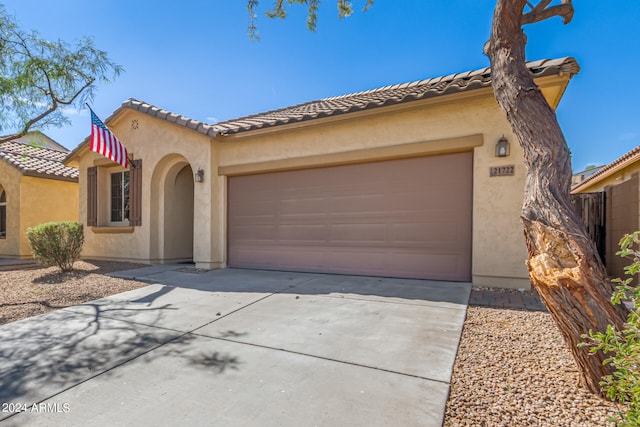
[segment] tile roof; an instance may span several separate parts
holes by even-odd
[[[61,151],[68,152],[69,150],[39,130],[38,130],[28,132],[26,135],[16,138],[12,138],[11,141],[34,145],[55,150]],[[6,137],[0,137],[2,140]]]
[[[129,99],[124,102],[121,105],[106,121],[107,123],[120,112],[124,109],[127,108],[142,112],[158,118],[164,120],[192,129],[209,136],[213,137],[217,136],[218,133],[214,125],[209,124],[196,120],[162,109],[141,101],[133,99]]]
[[[226,135],[315,119],[425,99],[488,87],[491,85],[491,71],[488,67],[483,69],[412,82],[388,86],[376,89],[312,101],[293,106],[221,122],[213,125],[216,131],[222,135]],[[534,77],[540,77],[565,73],[576,75],[579,71],[579,66],[574,58],[567,57],[553,60],[543,60],[528,62],[527,65]]]
[[[576,193],[589,186],[594,184],[633,163],[640,160],[640,146],[638,146],[623,155],[609,164],[603,167],[597,172],[592,175],[572,188],[572,193]]]
[[[104,121],[108,123],[125,109],[131,109],[180,125],[211,137],[230,135],[282,125],[290,124],[398,104],[489,87],[491,83],[491,69],[487,68],[406,83],[387,86],[375,89],[312,101],[297,105],[211,124],[206,123],[183,116],[135,99],[128,99]],[[528,62],[527,66],[535,78],[566,74],[570,76],[578,73],[580,69],[576,60],[570,57],[555,59],[546,59]],[[65,162],[70,162],[89,141],[89,136],[67,156]]]
[[[209,136],[227,135],[343,114],[463,92],[491,86],[491,71],[488,67],[482,69],[400,84],[393,85],[365,91],[322,99],[288,107],[211,124],[191,119],[134,99],[127,100],[106,120],[108,121],[125,108],[133,109],[192,129]],[[576,60],[570,57],[555,59],[546,59],[526,63],[534,77],[567,74],[571,75],[579,73],[579,66]]]
[[[78,169],[66,166],[62,163],[68,153],[64,151],[38,147],[33,145],[22,143],[14,140],[0,144],[0,159],[19,170],[26,175],[55,179],[74,181],[78,181]]]

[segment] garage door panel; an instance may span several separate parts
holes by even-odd
[[[418,242],[419,243],[429,243],[429,246],[434,246],[438,247],[444,244],[451,242],[453,236],[458,234],[457,225],[449,222],[444,223],[435,221],[437,222],[420,222],[401,224],[396,223],[392,225],[393,235],[393,241],[398,244]]]
[[[307,215],[325,211],[326,201],[323,197],[316,197],[310,198],[301,196],[298,198],[289,198],[281,201],[279,205],[280,213],[282,215],[289,215],[293,216],[298,215]]]
[[[256,218],[261,217],[272,218],[277,212],[277,205],[275,201],[271,200],[263,200],[252,198],[248,198],[245,200],[239,200],[236,202],[238,206],[237,210],[239,217]]]
[[[278,229],[275,225],[269,224],[247,224],[242,227],[237,227],[232,231],[236,239],[241,242],[268,241],[270,242],[277,238]]]
[[[278,242],[282,243],[293,242],[302,242],[318,244],[323,244],[326,240],[326,225],[315,225],[303,224],[299,225],[289,224],[284,224],[279,227]]]
[[[356,213],[360,214],[385,212],[386,210],[388,199],[384,194],[361,194],[358,193],[350,195],[346,195],[339,197],[331,197],[330,202],[331,214],[352,213]]]
[[[230,177],[228,192],[229,198],[228,225],[229,265],[235,267],[279,269],[451,280],[471,280],[472,152],[428,157],[248,176]]]
[[[388,240],[388,226],[384,223],[363,224],[359,223],[345,223],[343,224],[334,224],[329,227],[329,241],[341,244],[347,243],[358,244],[365,246],[370,245],[384,245]]]
[[[262,258],[262,265],[253,268],[280,269],[298,271],[315,271],[333,273],[353,274],[354,269],[367,271],[369,275],[387,276],[390,269],[403,277],[419,277],[423,275],[425,262],[430,265],[430,278],[436,280],[451,280],[450,271],[459,268],[457,254],[426,253],[413,251],[376,249],[368,247],[361,247],[358,251],[354,252],[347,250],[343,247],[327,247],[322,250],[312,247],[299,246],[276,252],[266,248],[246,254],[250,259]],[[304,268],[299,267],[304,264]]]

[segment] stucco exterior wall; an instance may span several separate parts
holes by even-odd
[[[78,183],[37,177],[23,176],[19,170],[0,161],[0,185],[5,189],[7,201],[6,207],[7,213],[7,233],[6,238],[0,240],[0,256],[30,258],[32,255],[26,234],[28,228],[42,223],[56,221],[74,221],[78,219]]]
[[[46,222],[69,221],[77,221],[79,205],[78,198],[78,183],[72,182],[26,176],[22,176],[20,187],[20,228],[21,232],[20,239],[20,257],[31,257],[31,252],[26,235],[27,228]]]
[[[7,232],[5,238],[0,238],[0,256],[7,256],[14,257],[19,256],[21,235],[20,226],[20,183],[21,173],[16,169],[5,163],[0,160],[0,184],[4,189],[6,193],[6,220]]]
[[[472,272],[474,284],[529,289],[529,283],[525,263],[527,256],[522,229],[519,219],[525,180],[522,152],[493,96],[489,92],[483,96],[466,98],[457,102],[425,102],[417,108],[389,110],[382,109],[374,114],[352,115],[342,120],[332,120],[312,126],[253,136],[216,140],[219,152],[221,175],[245,174],[352,162],[355,156],[360,161],[399,157],[407,157],[468,150],[474,152],[473,237]],[[503,134],[511,141],[511,156],[504,158],[495,158],[495,144]],[[490,166],[515,165],[514,176],[489,177]],[[446,186],[447,176],[442,176],[442,185]],[[394,151],[380,149],[393,146]],[[331,157],[326,153],[339,153]]]
[[[225,268],[227,261],[227,180],[229,176],[261,173],[467,151],[473,154],[473,182],[472,281],[476,285],[529,289],[529,281],[525,265],[527,256],[522,229],[519,218],[525,181],[523,154],[489,88],[441,97],[225,136],[208,137],[198,132],[131,108],[123,108],[107,124],[128,148],[132,158],[142,159],[142,226],[118,226],[100,218],[98,226],[88,229],[83,253],[84,257],[140,261],[149,263],[173,261],[188,256],[188,246],[192,245],[192,256],[197,268]],[[75,153],[73,165],[80,168],[80,222],[87,222],[87,167],[99,166],[99,186],[98,209],[102,216],[108,214],[109,187],[103,183],[115,164],[87,150],[86,145]],[[554,108],[558,103],[569,77],[541,81],[543,92]],[[511,156],[504,158],[495,157],[495,144],[504,134],[511,142]],[[490,177],[490,167],[513,166],[513,175]],[[184,189],[190,188],[193,176],[198,170],[204,171],[204,183],[193,182],[193,195]],[[442,176],[441,184],[446,187],[448,176]],[[171,185],[181,187],[179,197]],[[192,211],[177,208],[191,204]]]
[[[97,154],[86,150],[81,152],[77,163],[80,173],[80,221],[86,224],[87,214],[87,167],[98,166],[98,209],[100,213],[98,227],[89,228],[85,235],[85,244],[82,255],[86,258],[130,260],[144,262],[165,262],[178,259],[171,254],[165,254],[165,241],[171,239],[179,246],[192,244],[194,261],[207,268],[221,267],[222,261],[212,256],[211,233],[211,201],[212,187],[217,186],[217,180],[211,179],[212,163],[210,138],[180,126],[131,110],[126,110],[108,125],[127,147],[132,158],[142,160],[142,225],[134,227],[122,226],[108,222],[109,186],[107,182],[110,172],[123,169]],[[174,223],[178,229],[182,225],[181,218],[173,216],[171,204],[176,200],[165,200],[164,188],[170,174],[175,180],[177,172],[189,165],[192,171],[202,169],[206,171],[204,183],[194,183],[192,200],[193,208],[193,229],[191,235],[164,229]],[[184,200],[177,200],[180,204],[189,203]],[[191,243],[194,234],[200,236]]]

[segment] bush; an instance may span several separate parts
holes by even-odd
[[[615,400],[626,405],[626,409],[619,410],[618,417],[610,420],[622,427],[640,426],[640,287],[632,287],[631,282],[640,270],[640,232],[636,232],[630,235],[625,235],[620,242],[621,251],[617,255],[633,258],[633,263],[625,268],[625,274],[631,276],[625,280],[617,279],[612,280],[619,284],[616,291],[612,297],[612,303],[619,304],[624,301],[631,304],[630,312],[622,330],[618,330],[610,325],[604,333],[590,331],[588,336],[582,335],[588,342],[581,344],[589,346],[592,353],[602,350],[605,354],[610,355],[603,363],[611,365],[614,369],[613,375],[604,376],[601,385],[609,399]]]
[[[28,240],[32,250],[34,258],[42,264],[50,266],[57,266],[64,272],[72,270],[74,264],[79,258],[84,241],[83,226],[77,222],[51,222],[38,225],[27,230]]]

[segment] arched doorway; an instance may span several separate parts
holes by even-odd
[[[164,259],[174,261],[193,261],[193,247],[194,185],[193,172],[190,166],[178,164],[171,169],[165,181],[164,196]]]
[[[193,261],[194,225],[194,182],[193,169],[183,156],[173,155],[165,158],[159,162],[155,169],[152,177],[151,194],[151,258],[163,263],[182,262]]]

